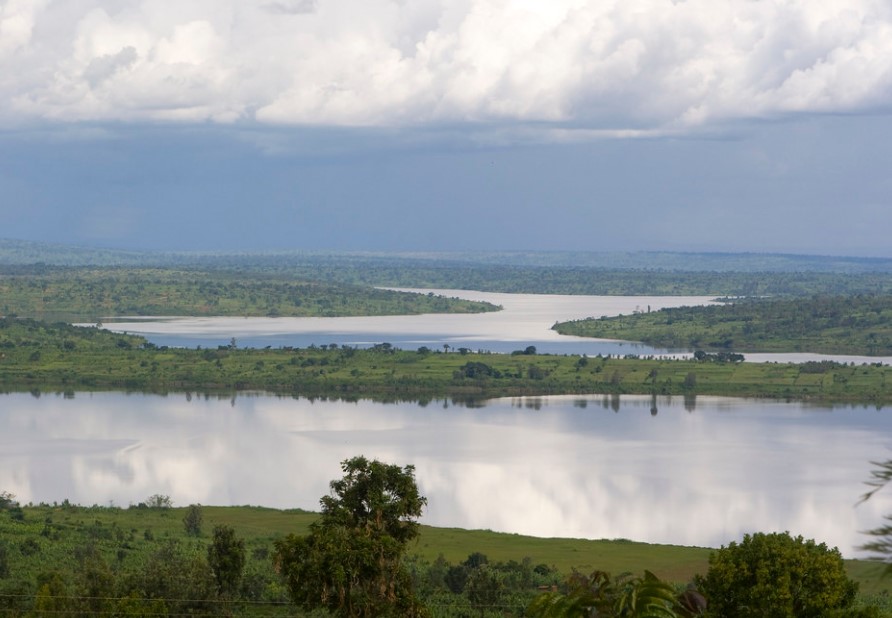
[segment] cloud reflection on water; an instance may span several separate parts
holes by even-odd
[[[170,495],[176,504],[248,504],[315,509],[342,460],[358,453],[416,467],[418,479],[430,502],[423,521],[432,525],[483,528],[542,536],[631,539],[674,544],[718,546],[753,530],[787,530],[836,545],[848,556],[864,538],[858,532],[879,524],[883,513],[892,512],[892,499],[882,494],[855,509],[872,460],[888,457],[892,424],[884,410],[861,408],[819,409],[797,404],[698,397],[695,411],[686,411],[683,398],[657,398],[658,415],[651,416],[651,397],[621,397],[619,404],[602,395],[494,400],[477,409],[439,401],[428,405],[309,401],[258,395],[230,398],[79,393],[72,399],[54,395],[3,395],[0,415],[0,487],[28,501],[131,504],[157,492]]]

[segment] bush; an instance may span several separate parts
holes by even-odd
[[[709,601],[709,614],[726,618],[749,617],[772,618],[804,618],[824,616],[833,611],[852,607],[858,585],[846,576],[842,558],[838,550],[798,536],[794,538],[787,533],[756,534],[746,535],[740,544],[732,543],[711,555],[706,576],[698,578],[697,585]]]
[[[189,507],[183,519],[184,528],[187,535],[195,537],[199,537],[201,535],[203,520],[203,516],[201,506],[200,504],[192,504]]]

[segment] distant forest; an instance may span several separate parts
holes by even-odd
[[[148,267],[221,272],[271,278],[368,286],[464,289],[498,292],[615,295],[800,296],[811,295],[892,294],[892,259],[771,254],[635,252],[628,253],[568,252],[431,253],[334,253],[312,252],[241,253],[144,253],[0,240],[0,273],[10,273],[23,266],[110,267]]]

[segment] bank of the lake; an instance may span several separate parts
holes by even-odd
[[[892,355],[892,296],[859,295],[855,296],[821,296],[793,299],[744,299],[719,305],[675,307],[620,316],[608,316],[561,322],[554,325],[554,330],[565,335],[633,340],[656,346],[725,351],[774,353],[797,352],[882,356]]]
[[[541,355],[528,347],[517,354],[480,354],[465,350],[398,350],[384,343],[367,349],[321,346],[303,349],[244,349],[224,346],[213,349],[158,348],[137,337],[114,334],[104,330],[5,318],[0,321],[0,387],[9,390],[98,390],[191,391],[258,390],[309,395],[351,397],[410,398],[444,396],[485,397],[585,393],[694,395],[717,395],[882,403],[892,400],[892,367],[885,365],[852,365],[830,362],[790,364],[719,362],[714,360],[670,360],[655,358],[620,358]]]

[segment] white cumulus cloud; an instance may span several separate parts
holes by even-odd
[[[892,5],[886,0],[535,0],[185,0],[176,4],[145,0],[75,0],[58,4],[40,0],[0,0],[0,121],[7,125],[45,119],[60,121],[197,121],[359,126],[406,126],[472,123],[541,125],[588,134],[635,135],[651,132],[681,132],[726,121],[804,113],[848,113],[888,111],[892,92]]]

